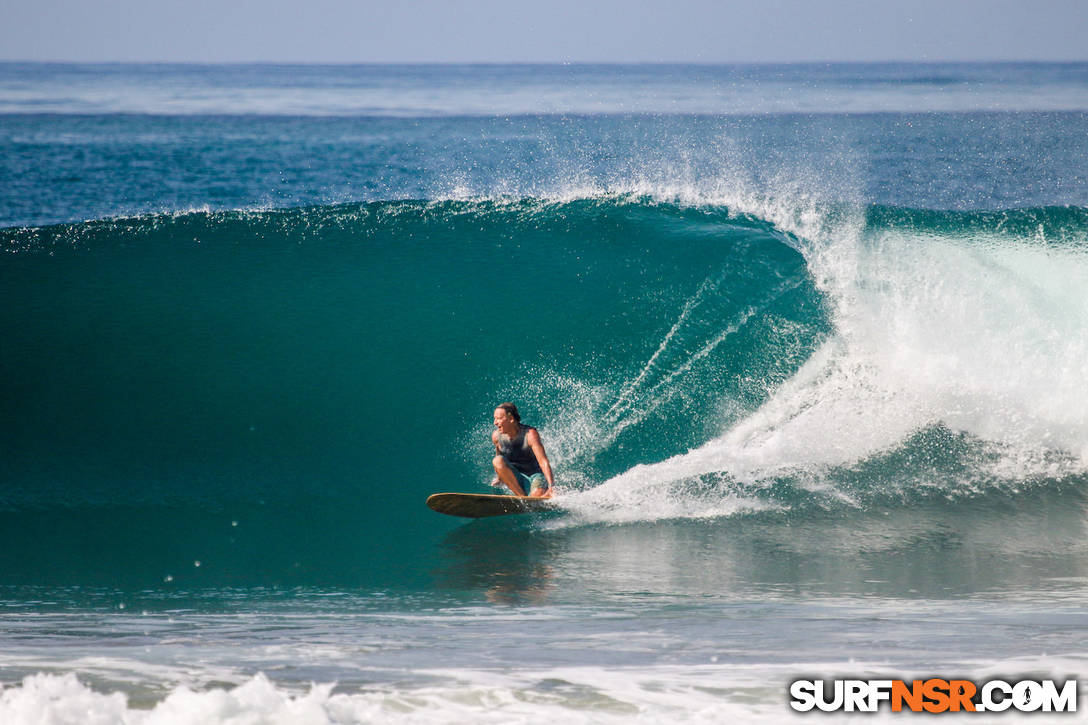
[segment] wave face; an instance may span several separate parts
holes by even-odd
[[[861,510],[1083,485],[1088,457],[1083,361],[1088,353],[1088,210],[1075,207],[1045,207],[996,212],[938,212],[741,194],[697,199],[609,193],[580,197],[378,202],[260,212],[193,212],[0,231],[4,285],[0,307],[3,489],[0,502],[7,582],[98,581],[125,571],[134,585],[178,576],[204,583],[327,581],[413,587],[429,575],[413,563],[436,536],[421,499],[435,490],[487,490],[491,407],[509,398],[540,428],[559,472],[568,512],[547,525],[712,517],[770,510],[803,517],[842,507]]]

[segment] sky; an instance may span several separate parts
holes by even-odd
[[[77,0],[0,0],[0,60],[45,61],[387,63],[436,62],[652,62],[748,63],[850,61],[1088,60],[1088,0],[511,0]]]

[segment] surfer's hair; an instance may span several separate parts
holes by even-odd
[[[516,405],[510,402],[505,402],[498,405],[497,408],[503,410],[511,417],[520,424],[520,415],[516,406]]]

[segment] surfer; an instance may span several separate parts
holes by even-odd
[[[492,438],[497,454],[492,461],[497,478],[492,484],[502,483],[516,495],[549,498],[552,494],[554,483],[552,470],[539,434],[534,427],[521,423],[519,412],[514,404],[507,402],[499,405],[494,412],[494,428]]]

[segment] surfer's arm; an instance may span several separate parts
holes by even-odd
[[[547,481],[550,488],[554,486],[554,480],[551,466],[538,433],[535,429],[530,429],[526,436],[526,440],[533,451],[539,465]]]

